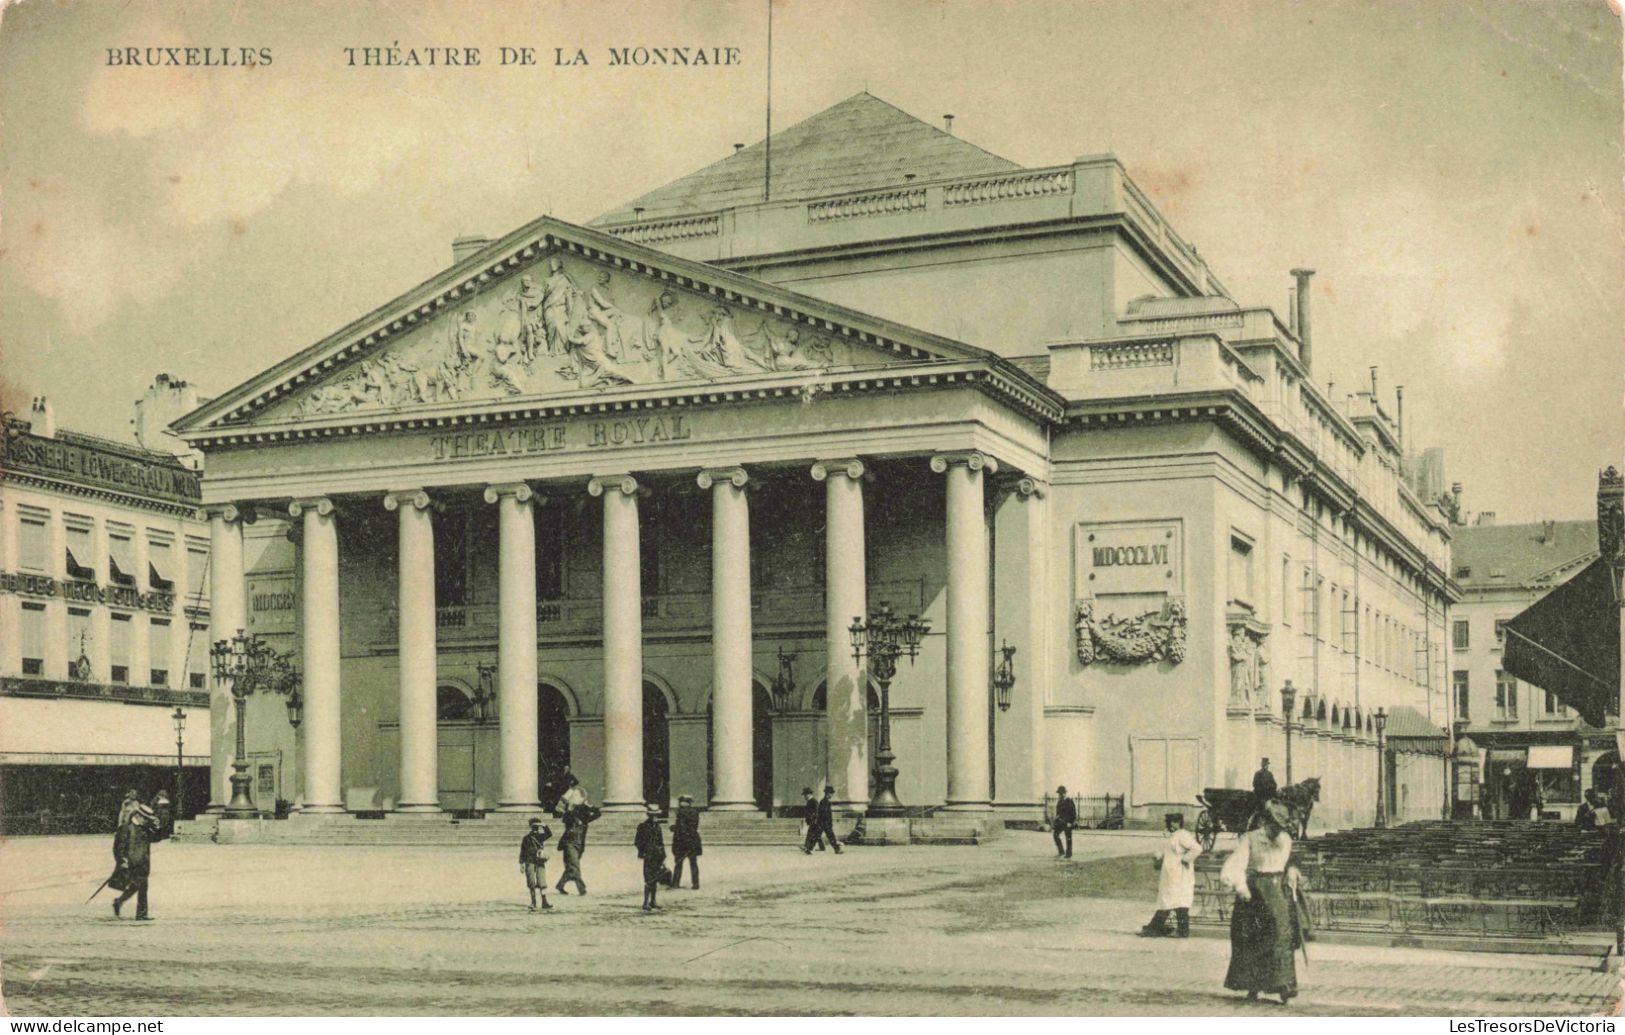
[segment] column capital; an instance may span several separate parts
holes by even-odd
[[[405,506],[409,505],[420,511],[429,509],[432,502],[427,492],[421,489],[413,489],[387,493],[383,498],[383,504],[386,510],[395,511]]]
[[[636,495],[639,491],[640,487],[636,479],[629,474],[592,477],[587,484],[587,490],[590,495],[595,497],[603,495],[610,491],[618,491],[627,496]]]
[[[488,485],[484,491],[483,497],[487,503],[496,504],[502,497],[511,496],[517,501],[523,503],[530,501],[535,494],[528,483],[520,482]]]
[[[1049,492],[1049,486],[1047,482],[1029,476],[1020,478],[1013,483],[1013,491],[1022,499],[1045,498]]]
[[[296,499],[290,502],[288,509],[289,515],[296,518],[301,516],[307,509],[313,510],[321,516],[328,516],[333,513],[334,505],[330,497],[323,496]]]
[[[856,481],[864,476],[866,468],[862,461],[855,458],[821,460],[814,463],[811,469],[811,475],[815,481],[823,481],[832,476],[844,476],[851,480]]]
[[[936,473],[945,473],[950,466],[963,465],[972,471],[986,471],[989,475],[998,473],[998,462],[991,456],[978,451],[936,453],[930,460],[931,469]]]
[[[737,466],[730,467],[710,468],[700,471],[697,477],[697,483],[701,489],[711,489],[715,484],[730,483],[737,488],[744,488],[748,481],[748,473],[743,467]]]
[[[204,505],[196,509],[195,516],[197,520],[207,521],[220,516],[227,524],[241,522],[246,523],[251,519],[252,511],[251,507],[246,513],[234,503],[218,503]]]

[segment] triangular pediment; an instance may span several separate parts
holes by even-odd
[[[762,282],[548,218],[510,235],[407,294],[210,403],[178,423],[181,432],[423,408],[438,410],[506,400],[548,399],[659,387],[790,376],[947,360],[981,360],[992,354],[796,294]]]

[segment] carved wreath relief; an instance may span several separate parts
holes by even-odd
[[[554,255],[545,260],[545,274],[526,272],[457,312],[360,361],[356,369],[310,392],[300,405],[300,413],[318,414],[458,400],[559,393],[584,388],[601,390],[615,385],[714,379],[755,372],[822,370],[851,359],[849,347],[775,317],[741,318],[735,307],[698,294],[666,287],[648,278]]]
[[[1093,599],[1077,602],[1075,616],[1076,652],[1080,665],[1088,665],[1095,662],[1132,665],[1164,661],[1177,665],[1184,660],[1186,649],[1186,614],[1181,600],[1170,598],[1161,609],[1126,618],[1119,618],[1112,614],[1100,619],[1095,618]]]

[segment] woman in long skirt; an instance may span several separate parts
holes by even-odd
[[[1286,832],[1292,825],[1291,813],[1282,802],[1270,801],[1264,806],[1261,825],[1243,835],[1238,846],[1221,869],[1221,883],[1235,892],[1231,926],[1232,956],[1224,986],[1247,993],[1247,999],[1256,999],[1260,991],[1280,996],[1283,1005],[1298,993],[1293,952],[1294,931],[1285,884],[1285,875],[1293,841]]]

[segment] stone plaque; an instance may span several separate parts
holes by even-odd
[[[297,597],[295,582],[291,575],[251,578],[248,583],[248,612],[251,631],[260,634],[294,633],[296,627]]]
[[[1079,597],[1165,594],[1178,596],[1183,594],[1182,522],[1175,520],[1099,523],[1079,523],[1075,529],[1075,570],[1076,592]]]

